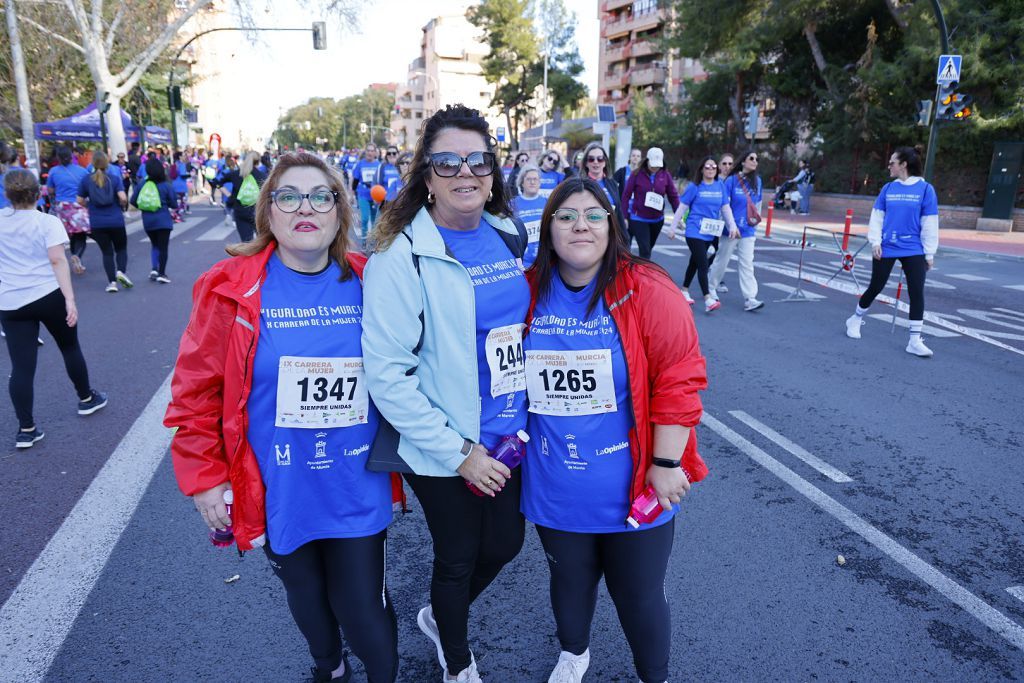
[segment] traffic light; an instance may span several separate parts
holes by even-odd
[[[320,21],[312,22],[313,42],[315,50],[326,50],[326,27],[325,22]]]
[[[917,126],[930,126],[931,118],[934,104],[932,100],[920,100],[918,104],[918,113]]]
[[[170,110],[179,111],[183,108],[182,104],[180,87],[175,85],[176,86],[169,86],[167,90],[168,102],[168,107]]]
[[[970,105],[974,102],[972,96],[955,92],[956,82],[940,86],[936,116],[936,120],[962,120],[970,117],[973,113]]]
[[[973,112],[971,106],[973,102],[973,98],[969,95],[957,93],[956,96],[956,100],[954,103],[954,111],[953,116],[954,120],[963,120],[971,117]]]

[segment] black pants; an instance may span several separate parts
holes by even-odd
[[[69,250],[72,255],[81,258],[85,252],[89,235],[88,233],[76,233],[72,234],[69,234]]]
[[[690,252],[690,257],[684,277],[684,289],[689,287],[696,274],[703,295],[707,296],[709,292],[708,274],[710,265],[707,254],[711,242],[696,238],[687,237],[686,242]]]
[[[471,659],[468,643],[467,627],[469,607],[495,578],[503,567],[519,554],[524,538],[524,520],[520,511],[521,471],[514,470],[504,489],[495,497],[477,497],[468,490],[462,477],[431,477],[406,474],[406,478],[423,508],[434,547],[433,573],[431,580],[431,602],[441,641],[449,674],[456,675],[470,665]]]
[[[169,242],[171,234],[171,229],[145,230],[151,242],[151,262],[152,270],[156,270],[159,275],[166,275],[166,268],[169,250]]]
[[[127,238],[125,226],[117,228],[94,228],[91,234],[93,239],[99,246],[103,255],[103,264],[109,282],[114,282],[116,278],[116,271],[127,272]]]
[[[550,574],[550,595],[561,648],[573,654],[582,654],[589,646],[592,621],[598,595],[598,584],[603,574],[626,638],[631,648],[638,677],[646,683],[661,683],[667,680],[671,638],[671,617],[664,584],[674,533],[674,520],[644,531],[611,533],[573,533],[537,526],[537,531],[548,559]]]
[[[237,231],[242,242],[247,242],[253,240],[255,233],[254,210],[243,211],[235,210],[233,214]],[[252,207],[246,207],[247,209]]]
[[[284,585],[290,610],[297,625],[305,638],[318,668],[322,671],[332,671],[340,665],[342,652],[341,628],[354,653],[363,663],[370,683],[392,682],[396,680],[398,667],[397,620],[385,583],[386,530],[369,537],[314,540],[285,555],[276,554],[268,543],[264,548],[274,572]]]
[[[639,254],[643,258],[650,258],[654,247],[664,223],[664,218],[654,222],[646,222],[629,219],[629,228],[630,232],[637,241]]]
[[[708,257],[708,262],[709,270],[714,261],[718,254],[720,242],[720,236],[715,236],[711,242],[710,246],[714,247],[715,252]]]
[[[924,289],[927,270],[927,263],[924,255],[910,256],[872,259],[872,270],[871,279],[868,287],[862,295],[859,302],[861,308],[867,309],[885,286],[897,260],[901,263],[907,282],[907,289],[910,303],[909,320],[923,321],[924,305]]]
[[[77,328],[67,326],[64,296],[58,288],[49,294],[16,310],[0,311],[0,316],[11,361],[11,373],[9,381],[9,391],[21,429],[33,428],[34,377],[37,361],[39,325],[43,324],[53,337],[63,357],[67,373],[73,384],[79,399],[89,398],[91,389],[86,364],[77,337]]]

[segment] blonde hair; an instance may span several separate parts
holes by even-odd
[[[258,153],[254,151],[249,151],[245,156],[240,166],[240,177],[243,179],[251,174],[253,169],[260,162],[260,157]]]
[[[109,166],[109,158],[103,151],[95,151],[92,157],[92,164],[95,170],[91,177],[98,187],[103,188],[108,180],[107,174],[107,170]]]

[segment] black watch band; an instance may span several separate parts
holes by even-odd
[[[675,460],[663,458],[653,458],[653,464],[660,467],[667,468],[676,468],[680,467],[681,460]]]

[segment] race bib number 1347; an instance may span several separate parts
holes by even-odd
[[[314,428],[346,427],[366,423],[369,406],[369,399],[361,357],[306,357],[282,356],[279,361],[278,385],[275,423],[276,427]]]

